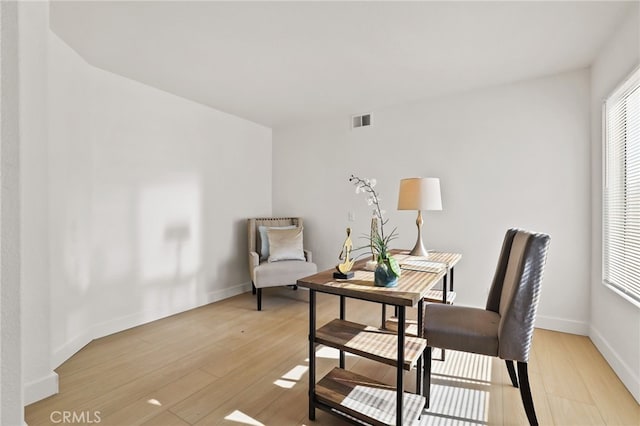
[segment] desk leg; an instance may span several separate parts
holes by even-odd
[[[386,329],[386,304],[384,303],[382,303],[381,312],[381,329]]]
[[[417,362],[416,390],[416,394],[423,395],[423,374],[424,356],[421,356]],[[424,303],[424,299],[421,299],[418,304],[417,321],[417,337],[424,337],[423,316]]]
[[[448,277],[451,281],[452,279],[452,269],[447,269],[447,273],[444,275],[443,280],[443,304],[447,304],[447,292],[448,290],[447,283]],[[441,361],[445,362],[445,349],[441,348]]]
[[[398,331],[397,366],[397,393],[396,416],[396,426],[403,426],[403,421],[402,416],[403,412],[404,382],[404,353],[406,321],[406,307],[404,306],[397,307],[398,313]]]
[[[447,297],[448,289],[447,285],[448,277],[450,271],[448,270],[446,274],[443,277],[443,297],[442,302],[443,304],[447,304]]]
[[[453,266],[450,270],[450,291],[454,291],[454,268]]]
[[[315,393],[316,371],[315,337],[316,329],[316,290],[310,290],[309,311],[309,420],[315,420]]]
[[[341,321],[346,319],[346,315],[345,296],[340,295],[340,317]],[[341,369],[345,369],[345,352],[341,350],[339,352],[339,366]]]

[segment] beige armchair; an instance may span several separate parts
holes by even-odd
[[[294,234],[298,231],[302,233],[303,218],[249,218],[248,224],[249,270],[252,283],[253,295],[257,294],[257,310],[260,311],[262,307],[262,288],[290,285],[297,290],[296,283],[298,279],[317,273],[317,267],[312,261],[312,252],[303,249],[300,235],[299,250],[288,251],[291,255],[279,256],[281,250],[277,253],[271,253],[268,236],[270,232],[273,240],[277,235]]]

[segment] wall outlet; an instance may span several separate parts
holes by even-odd
[[[348,214],[348,221],[352,222],[355,221],[355,212],[351,211],[349,211]]]

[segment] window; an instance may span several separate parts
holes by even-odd
[[[604,104],[604,120],[603,233],[603,282],[621,293],[635,304],[640,306],[640,67],[625,82],[614,91]]]

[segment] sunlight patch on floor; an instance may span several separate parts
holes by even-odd
[[[275,385],[286,389],[290,389],[294,387],[302,378],[309,368],[308,366],[301,365],[297,365],[290,370],[286,373],[279,379],[274,382]]]
[[[290,380],[299,381],[302,377],[308,370],[309,366],[298,365],[282,376],[282,379]]]
[[[431,403],[430,409],[424,412],[420,424],[421,426],[432,425],[486,425],[488,421],[488,414],[491,379],[491,357],[447,350],[446,355],[446,361],[443,362],[433,359],[432,366]]]
[[[162,404],[156,399],[152,399],[154,398],[147,400],[147,403],[156,406],[162,406]]]
[[[227,420],[238,423],[253,426],[265,426],[264,424],[256,420],[242,412],[238,410],[236,410],[224,418]]]
[[[296,382],[292,381],[277,379],[279,380],[277,380],[273,382],[275,385],[285,389],[289,389],[293,388],[296,384]]]
[[[475,381],[489,383],[491,379],[491,358],[485,356],[474,354],[448,350],[446,353],[446,362],[441,362],[434,359],[432,363],[433,373],[441,375],[455,377],[461,380]]]

